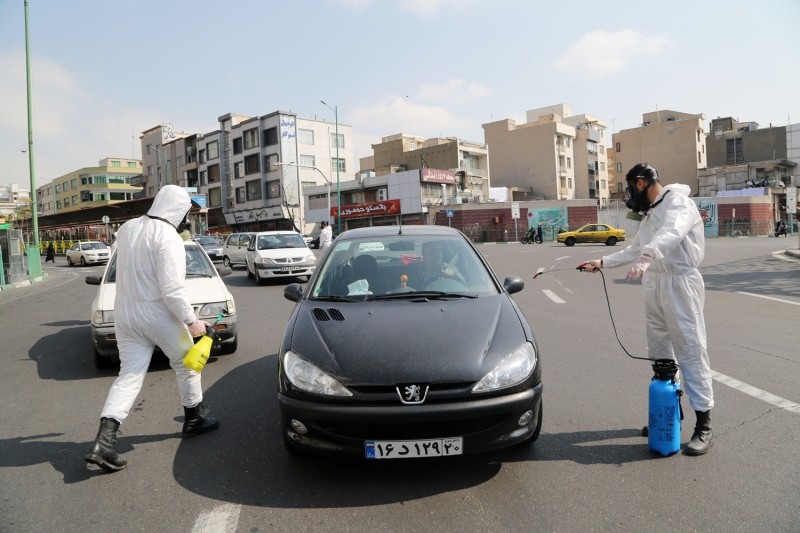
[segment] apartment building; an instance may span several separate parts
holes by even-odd
[[[528,190],[527,199],[562,200],[576,199],[576,183],[574,141],[576,137],[576,127],[564,122],[563,118],[571,114],[569,107],[562,104],[528,111],[526,124],[518,124],[512,118],[483,124],[485,142],[490,153],[489,168],[493,186]]]
[[[171,183],[184,187],[203,205],[208,229],[224,231],[234,230],[306,229],[303,187],[331,183],[354,176],[355,166],[351,126],[309,119],[299,118],[292,112],[277,111],[256,117],[230,113],[218,117],[219,129],[204,133],[173,132],[170,125],[159,125],[142,133],[141,139],[144,162],[145,196],[154,196],[162,185]]]
[[[130,182],[142,173],[142,160],[121,158],[104,158],[94,167],[85,167],[56,178],[50,183],[37,188],[37,213],[42,216],[113,204],[133,199],[141,189]]]
[[[704,128],[705,114],[691,114],[668,110],[662,110],[643,114],[643,122],[639,127],[622,130],[612,135],[612,148],[615,152],[617,176],[624,177],[628,170],[640,162],[647,162],[656,168],[662,181],[666,183],[682,183],[690,186],[692,195],[698,194],[698,170],[707,166],[706,137]]]
[[[361,172],[371,172],[375,176],[379,176],[412,170],[431,169],[441,169],[463,172],[463,177],[459,178],[459,186],[452,189],[444,200],[445,204],[458,203],[481,203],[489,200],[490,179],[488,165],[488,148],[483,144],[462,140],[455,137],[445,137],[425,138],[399,133],[381,138],[381,142],[372,145],[373,155],[361,160]],[[426,190],[422,196],[439,198],[443,195],[440,183],[422,181]]]
[[[607,157],[606,153],[607,129],[605,122],[590,115],[582,114],[562,117],[563,122],[575,127],[575,136],[573,144],[575,183],[575,197],[579,199],[596,199],[599,206],[604,207],[608,205],[610,195]]]

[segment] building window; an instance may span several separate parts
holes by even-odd
[[[109,163],[111,163],[110,167],[121,167],[121,162],[119,161],[113,161],[113,160]]]
[[[273,180],[266,183],[267,197],[270,198],[280,198],[280,180]]]
[[[245,150],[253,148],[258,146],[258,139],[257,128],[253,128],[244,132],[244,148]]]
[[[62,188],[61,184],[57,184],[55,187],[55,193],[57,194],[61,192]]]
[[[343,134],[330,133],[331,147],[336,148],[344,149],[345,147],[344,138]]]
[[[72,198],[72,203],[73,205],[77,205],[78,203],[78,197],[77,195],[73,195]]]
[[[337,173],[337,169],[339,173],[346,172],[345,160],[342,158],[336,159],[338,158],[331,158],[331,169],[332,173]]]
[[[236,190],[236,203],[244,203],[246,200],[245,187],[237,187]]]
[[[571,159],[569,156],[566,160],[568,169],[572,168],[571,165]]]
[[[200,171],[199,172],[199,186],[203,186],[207,185],[207,171],[203,170],[202,170]],[[151,195],[152,197],[152,192]]]
[[[606,170],[606,163],[604,162],[600,162],[600,170],[601,172],[605,172]]]
[[[219,158],[218,145],[218,141],[214,141],[207,144],[207,154],[208,160],[213,160]]]
[[[573,188],[572,178],[568,178],[567,183],[568,188],[571,189]]]
[[[59,200],[57,200],[56,203],[56,208],[57,210],[62,208],[62,202]]]
[[[233,149],[233,154],[241,154],[243,150],[243,142],[241,137],[240,137],[233,139],[232,145]]]
[[[73,178],[72,180],[71,178],[70,185],[73,190],[74,189],[78,188],[77,178]]]
[[[81,185],[85,185],[92,184],[92,177],[81,177]]]
[[[727,152],[727,164],[735,164],[743,162],[743,140],[734,138],[735,139],[727,139],[727,144],[726,148]]]
[[[698,156],[698,163],[702,163],[702,155],[700,151],[697,152]]]
[[[617,142],[616,144],[615,142],[615,151],[617,152],[621,152],[621,143]]]
[[[299,155],[298,159],[299,165],[303,166],[312,167],[316,167],[315,158],[313,155]]]
[[[261,188],[261,183],[260,178],[256,180],[251,180],[246,183],[246,193],[248,202],[249,201],[262,199]]]
[[[264,172],[272,172],[278,170],[279,168],[277,164],[279,161],[278,154],[271,154],[264,156]]]
[[[244,162],[245,170],[245,174],[250,175],[248,174],[260,173],[260,168],[259,161],[260,157],[258,153],[256,153],[245,157]]]
[[[94,200],[104,201],[108,200],[107,195],[106,193],[95,193],[94,196]]]
[[[306,129],[298,129],[298,142],[301,144],[314,145],[314,131]]]
[[[70,200],[69,198],[65,198],[64,201],[64,207],[70,207]]]
[[[219,186],[214,188],[208,188],[208,203],[209,207],[218,207],[222,206],[221,189]]]
[[[616,164],[616,171],[621,173],[622,171],[622,164],[623,163],[619,162],[617,163]]]
[[[219,165],[211,165],[207,167],[208,173],[208,184],[220,182],[220,170]]]
[[[126,193],[115,193],[111,192],[113,193],[109,193],[110,197],[110,200],[117,200],[122,201],[130,199],[128,198]]]
[[[206,161],[206,153],[205,149],[201,149],[198,153],[198,162],[203,165]]]
[[[622,182],[617,182],[617,192],[619,193],[623,193],[624,191]]]
[[[234,163],[234,179],[236,179],[240,178],[244,176],[244,164],[243,160],[238,162]]]
[[[264,146],[269,146],[278,144],[278,131],[277,127],[273,127],[268,129],[264,130],[263,134],[264,136]]]
[[[601,145],[599,145],[599,148],[600,154],[605,154],[605,146]]]
[[[127,164],[128,168],[138,168],[138,162],[133,161],[129,161]]]

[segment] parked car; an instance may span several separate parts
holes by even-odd
[[[387,226],[355,229],[341,233],[307,285],[291,284],[284,289],[284,297],[296,303],[284,332],[278,356],[278,390],[282,439],[288,451],[304,451],[379,459],[449,456],[486,451],[536,441],[542,426],[542,375],[537,345],[528,322],[510,295],[524,289],[522,277],[510,276],[501,282],[469,239],[455,229],[439,226]]]
[[[246,262],[246,252],[253,234],[252,232],[247,233],[234,233],[228,236],[223,247],[223,265],[233,268],[233,266],[239,264],[244,265]]]
[[[253,234],[246,252],[246,265],[248,278],[255,279],[259,285],[267,278],[298,276],[305,276],[309,280],[316,266],[316,257],[302,238],[300,234],[294,231],[268,231]]]
[[[100,241],[83,241],[74,243],[66,252],[66,258],[69,266],[73,266],[79,263],[83,266],[90,264],[100,264],[108,262],[111,250],[106,244]]]
[[[186,272],[186,283],[192,305],[198,318],[213,323],[221,312],[225,315],[215,327],[220,343],[215,346],[215,351],[222,354],[234,353],[238,347],[237,318],[234,299],[221,277],[232,273],[229,267],[215,267],[201,246],[192,241],[186,241],[185,246],[187,267]],[[100,286],[91,306],[91,333],[94,350],[95,365],[100,368],[107,366],[119,356],[114,329],[114,307],[116,291],[116,255],[114,253],[102,276],[86,276],[85,283]]]
[[[210,236],[196,236],[192,239],[199,244],[206,252],[212,261],[223,261],[223,245],[218,241],[216,237]]]
[[[557,235],[557,242],[563,243],[567,246],[572,246],[577,243],[604,243],[609,246],[614,246],[618,242],[625,241],[625,231],[606,224],[587,224],[576,230],[572,231],[562,232]]]

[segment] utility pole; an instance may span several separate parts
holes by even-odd
[[[32,277],[41,275],[41,263],[38,230],[38,214],[34,160],[33,139],[32,101],[31,90],[31,77],[28,22],[28,9],[29,1],[25,0],[24,4],[25,26],[26,73],[27,99],[28,143],[30,190],[29,198],[31,205],[31,213],[32,229],[34,241],[35,256],[38,260],[35,264],[37,268],[31,268],[29,258],[29,276]]]

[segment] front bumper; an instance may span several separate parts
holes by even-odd
[[[316,265],[286,264],[272,264],[268,265],[256,264],[255,267],[258,271],[258,275],[262,278],[280,277],[311,276],[314,272]]]
[[[508,395],[472,399],[463,401],[416,405],[393,405],[365,406],[348,403],[320,403],[298,399],[279,393],[279,401],[282,418],[282,430],[287,441],[297,448],[324,454],[365,457],[365,441],[382,440],[408,440],[462,437],[464,453],[475,453],[498,449],[521,443],[533,434],[537,427],[542,393],[542,382],[532,388]],[[292,419],[301,421],[308,430],[303,436],[293,430],[290,423]],[[517,421],[529,410],[534,414],[527,423],[520,426]]]
[[[92,342],[97,353],[103,357],[118,358],[119,354],[115,333],[113,325],[91,326]],[[216,332],[219,339],[219,343],[214,343],[212,350],[216,349],[221,346],[233,343],[236,339],[237,333],[237,320],[235,315],[232,317],[224,317],[216,326]],[[206,319],[211,323],[215,319]]]

